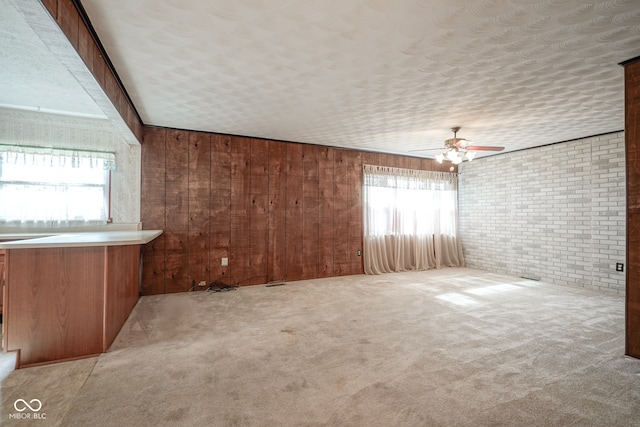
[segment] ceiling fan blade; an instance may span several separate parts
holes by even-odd
[[[468,146],[467,145],[466,150],[475,151],[500,151],[504,150],[504,147],[494,146]]]
[[[437,148],[430,148],[420,149],[410,150],[407,152],[415,152],[426,151],[441,150],[441,151],[446,149],[443,147],[439,147]]]

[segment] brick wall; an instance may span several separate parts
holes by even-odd
[[[466,266],[520,276],[536,278],[556,284],[611,290],[620,293],[625,292],[625,274],[615,270],[616,263],[625,263],[625,194],[624,133],[620,132],[480,159],[462,165],[459,188],[460,223]]]

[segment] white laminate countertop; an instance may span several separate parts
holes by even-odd
[[[53,234],[43,237],[26,238],[26,236],[21,236],[21,240],[0,242],[0,249],[54,248],[67,247],[111,246],[118,246],[140,244],[146,244],[162,234],[162,230],[136,230],[132,231],[113,231],[91,232],[76,232]],[[0,234],[0,239],[2,239],[2,234]]]

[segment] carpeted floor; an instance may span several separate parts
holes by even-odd
[[[222,293],[191,293],[142,297],[109,352],[100,357],[11,372],[2,382],[2,423],[7,425],[114,426],[621,426],[640,426],[640,360],[624,356],[624,296],[559,286],[468,269],[447,269],[373,276],[358,276],[302,281],[273,287],[255,286]],[[18,399],[40,399],[46,420],[10,420]]]

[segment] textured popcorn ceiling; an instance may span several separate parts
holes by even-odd
[[[39,0],[0,0],[0,109],[37,111],[43,113],[54,113],[49,117],[50,122],[58,121],[67,122],[60,115],[98,119],[110,122],[112,127],[128,145],[138,146],[139,142],[122,118],[59,27]],[[0,123],[0,133],[9,134],[15,142],[22,143],[11,123]],[[30,125],[24,129],[33,129]],[[49,140],[55,135],[48,135]],[[50,140],[46,143],[56,143]]]
[[[34,31],[25,18],[10,0],[0,0],[0,107],[35,110],[44,112],[93,117],[107,117],[77,80],[52,52],[52,48],[61,54],[63,51],[52,46],[46,45]],[[34,12],[28,3],[37,3],[30,0],[21,0],[24,10]],[[55,25],[49,17],[41,26]],[[37,5],[43,15],[42,7]],[[50,36],[55,37],[54,31]]]
[[[624,93],[623,68],[617,63],[640,55],[640,0],[579,1],[561,0],[99,0],[81,0],[88,15],[145,124],[398,153],[443,146],[452,126],[462,126],[459,136],[483,145],[504,145],[508,151],[620,130],[624,128]]]

